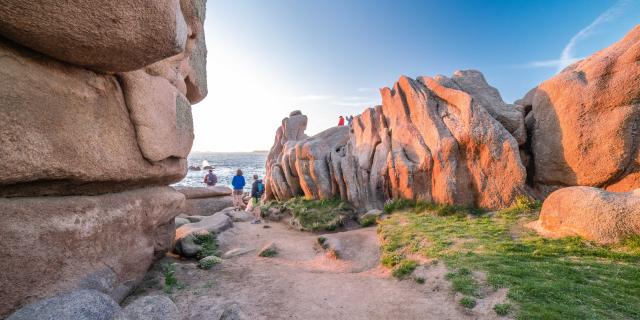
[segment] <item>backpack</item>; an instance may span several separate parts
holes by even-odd
[[[256,190],[257,188],[256,195],[259,197],[261,197],[264,191],[264,184],[260,181],[258,181],[257,183]]]
[[[217,183],[217,178],[215,174],[211,173],[210,172],[207,176],[207,185],[213,186],[214,185]]]

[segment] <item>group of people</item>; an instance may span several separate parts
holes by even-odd
[[[349,125],[350,127],[353,120],[354,117],[351,115],[350,115],[346,117],[342,117],[344,116],[340,115],[338,121],[338,126],[344,126],[345,124],[345,118],[347,122],[348,127]]]
[[[261,223],[260,210],[254,210],[259,203],[261,198],[264,193],[265,187],[263,182],[258,175],[253,175],[253,181],[250,194],[251,198],[246,207],[246,211],[253,212],[256,218],[252,223]],[[244,195],[244,189],[246,182],[241,169],[238,169],[235,176],[232,179],[231,184],[233,188],[232,194],[233,200],[233,205],[236,210],[241,210],[244,205],[243,197]],[[203,181],[208,187],[212,187],[216,185],[218,181],[217,177],[213,172],[213,170],[209,170],[205,176]]]

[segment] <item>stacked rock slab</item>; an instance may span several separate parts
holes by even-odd
[[[620,41],[605,49],[568,67],[557,75],[544,82],[527,94],[519,103],[532,111],[527,116],[527,125],[531,138],[531,151],[533,162],[530,172],[536,185],[547,191],[566,186],[592,186],[614,191],[630,191],[640,187],[640,26],[637,26]]]
[[[312,137],[305,136],[306,118],[297,111],[284,120],[267,160],[266,197],[282,200],[301,194],[309,198],[340,198],[363,210],[382,206],[386,200],[394,198],[417,199],[451,204],[472,205],[487,208],[500,208],[510,205],[517,195],[529,192],[525,184],[526,172],[520,157],[519,146],[526,142],[523,108],[505,104],[496,90],[487,84],[482,74],[476,71],[459,71],[451,78],[440,76],[435,78],[421,77],[415,80],[402,76],[392,88],[381,89],[382,105],[369,109],[354,119],[351,127],[333,127]]]
[[[165,186],[183,178],[186,173],[186,161],[193,139],[191,105],[206,97],[206,51],[204,35],[205,0],[176,0],[108,2],[90,1],[28,1],[6,0],[0,8],[0,198],[1,236],[0,319],[17,308],[37,299],[79,289],[96,289],[120,300],[140,280],[155,257],[163,255],[170,247],[175,234],[174,218],[184,205],[185,195]]]

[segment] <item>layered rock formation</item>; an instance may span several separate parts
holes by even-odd
[[[404,198],[494,208],[507,206],[520,194],[528,192],[525,184],[526,172],[520,159],[519,144],[524,144],[526,137],[524,133],[524,115],[521,109],[504,103],[496,89],[488,85],[482,75],[476,71],[458,71],[450,78],[439,76],[435,78],[421,77],[415,80],[402,76],[392,89],[381,89],[382,105],[369,109],[355,118],[351,127],[334,127],[312,137],[305,137],[306,117],[297,112],[284,119],[268,158],[266,198],[284,199],[297,195],[315,198],[342,198],[362,209],[380,207],[384,201],[393,198]]]
[[[7,0],[0,9],[0,196],[1,238],[0,317],[35,299],[83,288],[95,289],[119,299],[140,279],[153,259],[169,249],[175,233],[174,219],[184,204],[185,195],[163,186],[180,180],[186,173],[186,161],[193,139],[191,105],[206,97],[206,52],[203,29],[205,6],[204,0],[132,1],[108,4],[94,1],[44,1],[30,2]]]
[[[492,209],[509,206],[517,194],[531,195],[542,199],[554,190],[562,187],[583,185],[605,188],[612,191],[629,191],[640,187],[640,26],[637,26],[621,41],[566,69],[529,92],[524,98],[511,105],[504,102],[496,89],[488,85],[481,73],[474,71],[458,71],[450,78],[442,76],[413,78],[401,77],[393,87],[381,89],[382,105],[368,109],[354,119],[351,128],[335,127],[311,137],[304,135],[307,118],[298,111],[284,119],[267,160],[267,199],[284,199],[301,195],[312,198],[339,198],[349,201],[362,210],[381,207],[387,199],[400,198],[417,199],[452,204],[471,205]]]

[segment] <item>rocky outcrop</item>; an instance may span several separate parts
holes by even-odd
[[[216,186],[214,187],[176,187],[177,191],[185,195],[187,199],[183,208],[179,213],[186,216],[210,216],[225,209],[233,206],[233,201],[230,188],[222,186]]]
[[[121,3],[50,1],[27,2],[8,0],[0,7],[0,216],[2,220],[0,243],[3,275],[0,279],[0,318],[32,300],[88,287],[107,293],[119,302],[139,280],[152,262],[170,249],[175,235],[174,221],[185,201],[185,195],[165,186],[183,178],[187,170],[186,158],[193,140],[191,105],[206,97],[206,49],[204,37],[205,0],[130,1]]]
[[[32,300],[79,288],[99,290],[120,299],[143,277],[149,265],[154,261],[154,257],[161,256],[171,247],[175,230],[173,218],[184,203],[184,196],[169,187],[156,187],[96,196],[36,197],[0,198],[3,222],[0,226],[2,237],[0,268],[4,270],[0,290],[0,310],[7,310],[16,305],[21,305]]]
[[[601,51],[568,67],[557,75],[541,84],[529,93],[520,103],[531,109],[527,119],[531,137],[531,153],[534,157],[531,173],[534,184],[553,188],[578,185],[599,187],[614,191],[629,191],[640,187],[640,63],[640,25],[636,27],[620,41]]]
[[[392,198],[420,199],[433,202],[478,206],[488,208],[498,208],[510,205],[517,195],[528,192],[525,183],[526,173],[520,158],[519,145],[524,144],[524,115],[519,108],[504,103],[495,89],[489,86],[478,71],[459,71],[451,78],[440,76],[435,78],[421,77],[415,80],[402,76],[394,87],[381,89],[382,105],[367,110],[355,118],[351,127],[333,127],[312,137],[305,137],[306,117],[296,112],[284,120],[268,157],[266,197],[283,200],[298,195],[322,199],[338,197],[361,209],[381,207],[383,202]]]
[[[539,220],[532,222],[528,226],[534,229],[544,236],[554,238],[570,236],[578,236],[602,244],[617,243],[632,235],[640,235],[640,189],[630,192],[622,192],[618,193],[590,187],[567,187],[551,193],[544,203],[541,210]]]

